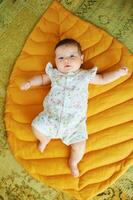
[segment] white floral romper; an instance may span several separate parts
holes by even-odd
[[[65,74],[52,67],[52,63],[48,63],[45,70],[51,80],[51,89],[49,93],[45,98],[43,102],[44,109],[32,122],[32,126],[40,132],[50,138],[57,138],[62,140],[62,142],[68,145],[82,141],[87,139],[88,137],[86,126],[87,100],[88,102],[88,85],[90,80],[93,79],[97,71],[97,67],[92,67],[94,68],[88,70],[80,69],[78,71]]]

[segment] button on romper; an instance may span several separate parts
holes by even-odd
[[[68,145],[82,141],[87,139],[88,137],[86,126],[87,103],[88,101],[88,85],[90,80],[93,79],[97,71],[97,66],[87,70],[81,69],[75,72],[70,72],[66,74],[61,72],[54,68],[53,68],[51,63],[48,63],[45,70],[49,77],[51,81],[51,89],[48,95],[44,98],[43,104],[44,110],[33,120],[31,125],[35,128],[40,132],[50,138],[57,138],[62,140],[62,142]]]

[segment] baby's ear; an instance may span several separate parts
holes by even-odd
[[[81,60],[83,64],[84,57],[83,53],[81,56]]]

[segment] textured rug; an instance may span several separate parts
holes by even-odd
[[[3,119],[4,106],[7,86],[9,77],[14,63],[20,53],[26,39],[36,23],[51,3],[51,0],[42,0],[38,1],[32,0],[0,0],[0,113],[1,111],[0,120],[0,190],[0,199],[8,200],[70,200],[74,200],[74,198],[51,188],[38,182],[28,175],[20,165],[15,160],[12,155],[8,146],[7,141]],[[132,33],[133,27],[133,2],[130,0],[125,1],[121,0],[117,1],[112,0],[108,1],[96,0],[60,0],[59,2],[70,11],[84,19],[93,23],[102,28],[114,36],[129,48],[130,51],[133,52],[133,37]],[[125,200],[133,199],[133,167],[131,167],[123,176],[105,191],[93,198],[93,200],[112,200],[127,199]]]

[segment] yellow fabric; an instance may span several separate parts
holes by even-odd
[[[133,57],[124,46],[111,36],[99,28],[73,15],[65,9],[55,0],[42,17],[28,38],[20,55],[14,66],[10,79],[7,92],[5,118],[6,127],[8,134],[8,141],[15,157],[33,177],[51,186],[70,193],[78,199],[85,200],[89,199],[102,191],[120,176],[133,162],[133,156],[132,152],[133,148],[133,132],[133,123],[131,122],[133,115],[133,107],[132,100],[133,92],[132,87],[133,81],[132,77],[127,76],[104,86],[95,86],[90,85],[90,92],[89,107],[87,115],[87,127],[89,134],[89,138],[87,142],[86,151],[85,155],[79,165],[80,173],[80,178],[73,178],[70,172],[67,162],[70,152],[70,148],[66,146],[59,140],[52,140],[47,147],[44,153],[39,153],[37,141],[32,132],[30,124],[33,118],[43,109],[42,104],[43,99],[48,93],[50,86],[44,86],[33,88],[27,91],[22,91],[18,88],[22,82],[35,75],[42,73],[47,62],[50,61],[54,64],[54,46],[60,39],[67,38],[73,38],[80,42],[85,57],[84,68],[90,68],[96,64],[100,72],[113,70],[118,68],[123,64],[129,67],[131,72],[133,68]]]

